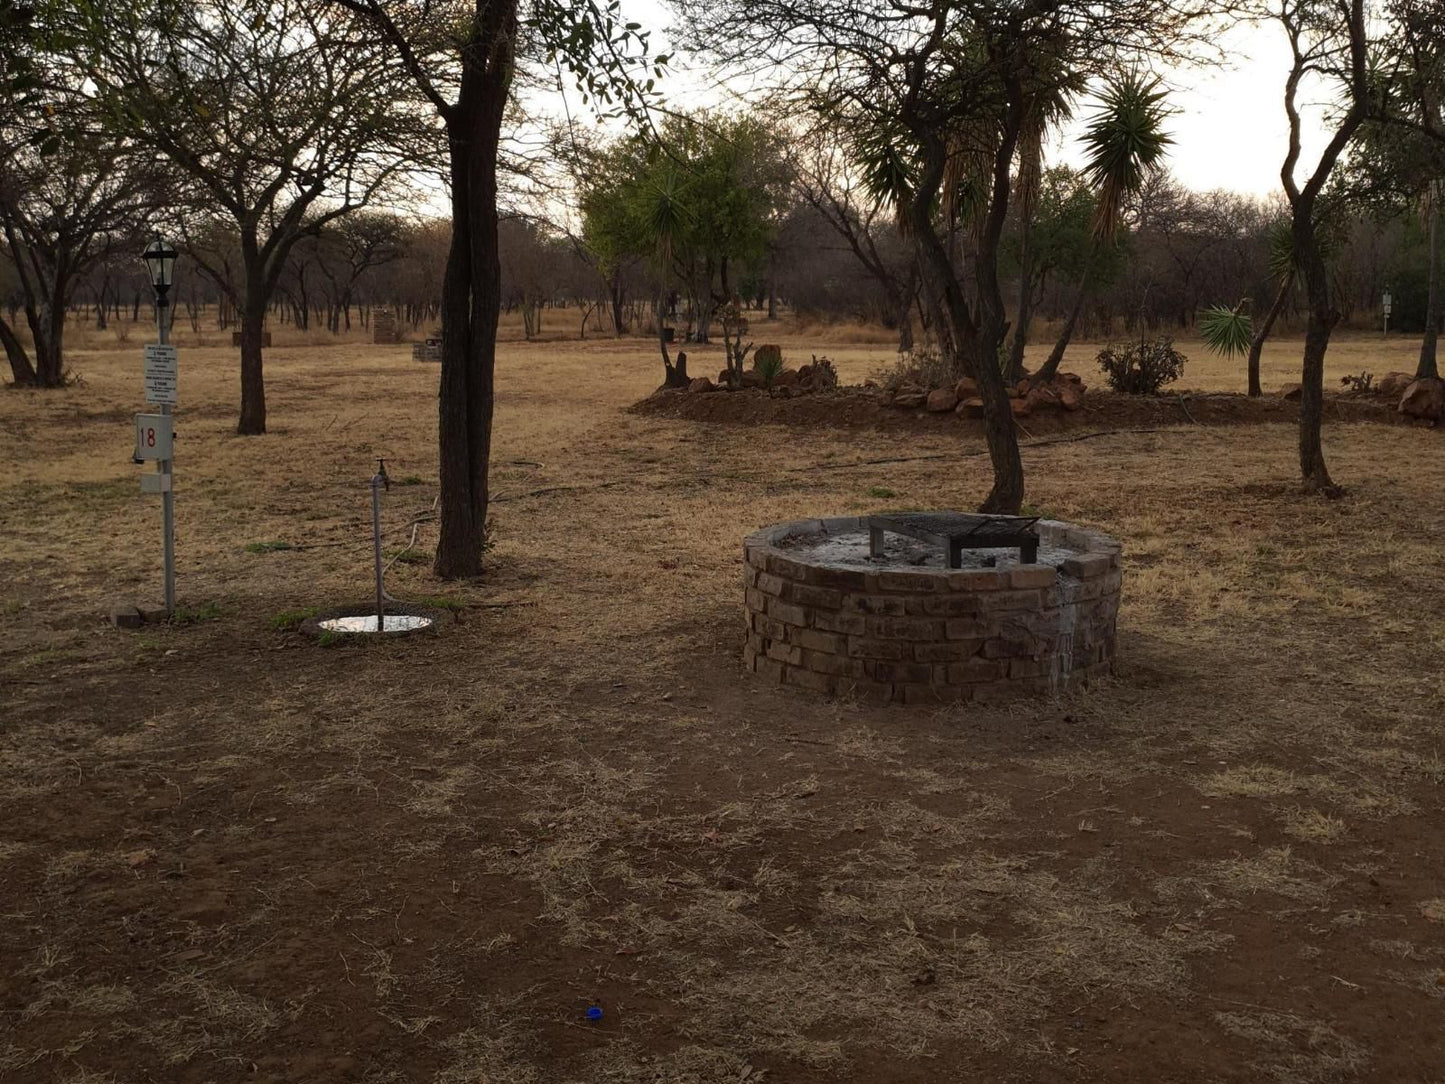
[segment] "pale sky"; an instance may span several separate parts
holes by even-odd
[[[1216,39],[1228,61],[1226,68],[1178,70],[1162,74],[1175,89],[1170,102],[1177,111],[1168,124],[1175,141],[1166,165],[1187,186],[1199,190],[1223,188],[1261,197],[1281,191],[1280,170],[1287,145],[1287,124],[1282,103],[1283,89],[1290,62],[1289,46],[1279,25],[1267,22],[1256,27],[1239,22]],[[679,54],[675,59],[679,69],[661,84],[669,107],[682,110],[719,104],[727,97],[701,68]],[[623,0],[624,14],[653,32],[653,52],[668,47],[667,29],[672,17],[662,0]],[[1325,140],[1318,132],[1318,109],[1307,109],[1302,169],[1308,170]],[[1053,150],[1053,161],[1072,161],[1077,153],[1071,132],[1065,132]],[[1089,101],[1080,102],[1079,115],[1088,116]],[[584,114],[573,96],[573,116]],[[1311,101],[1307,93],[1301,104]]]

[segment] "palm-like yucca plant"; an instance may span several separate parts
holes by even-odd
[[[674,241],[686,225],[687,213],[682,185],[676,171],[669,167],[665,171],[660,181],[648,192],[644,212],[646,229],[657,245],[661,276],[665,282],[670,270]]]
[[[1228,358],[1249,353],[1253,339],[1253,323],[1249,308],[1249,299],[1242,299],[1235,307],[1215,306],[1202,311],[1197,322],[1203,342],[1210,351]]]
[[[1088,295],[1093,267],[1101,244],[1116,242],[1128,199],[1139,192],[1150,175],[1159,169],[1173,139],[1164,130],[1164,124],[1171,111],[1165,103],[1167,93],[1159,79],[1145,76],[1135,69],[1121,75],[1102,90],[1099,103],[1081,138],[1087,151],[1083,173],[1095,190],[1094,240],[1079,286],[1075,303],[1054,347],[1037,376],[1042,382],[1054,379]]]
[[[687,207],[684,186],[675,169],[669,165],[658,182],[645,193],[642,211],[643,228],[657,245],[659,284],[657,312],[659,344],[669,387],[686,385],[686,370],[680,353],[678,366],[674,367],[667,351],[665,313],[675,242],[686,226],[690,217]]]
[[[1116,239],[1127,199],[1140,191],[1149,174],[1158,169],[1173,140],[1162,127],[1171,110],[1165,104],[1167,93],[1158,78],[1147,78],[1135,69],[1122,75],[1102,92],[1099,105],[1081,137],[1086,151],[1084,174],[1097,191],[1094,231],[1097,238],[1111,241]]]
[[[906,233],[905,208],[912,199],[918,178],[918,164],[921,158],[916,142],[903,129],[887,124],[871,125],[855,136],[853,150],[855,159],[860,167],[862,184],[873,200],[893,210],[901,231]]]

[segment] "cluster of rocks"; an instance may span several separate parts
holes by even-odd
[[[901,409],[921,409],[934,413],[952,412],[961,417],[982,417],[983,403],[976,380],[965,377],[948,386],[929,390],[914,382],[904,380],[893,391],[884,393],[884,402]],[[1082,409],[1086,387],[1081,378],[1074,373],[1060,373],[1051,381],[1042,384],[1029,376],[1006,388],[1014,417],[1026,416],[1037,411],[1056,410],[1073,412]]]
[[[755,368],[744,370],[737,388],[731,387],[728,370],[720,371],[716,383],[706,377],[697,377],[690,381],[687,391],[697,393],[749,389],[765,389],[784,397],[807,394],[838,387],[837,373],[829,359],[821,358],[796,369],[785,367],[773,375],[770,384],[762,372]]]
[[[1386,374],[1367,391],[1387,399],[1397,400],[1397,411],[1405,416],[1435,424],[1445,421],[1445,380],[1437,378],[1417,378],[1413,373],[1393,371]],[[1279,394],[1285,399],[1296,400],[1302,396],[1302,387],[1298,382],[1282,386]]]
[[[1385,375],[1376,386],[1380,394],[1393,398],[1398,395],[1398,412],[1404,415],[1438,424],[1445,420],[1445,380],[1434,378],[1417,379],[1413,374],[1401,372],[1390,372]]]

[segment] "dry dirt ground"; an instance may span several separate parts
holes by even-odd
[[[1422,428],[1331,422],[1326,450],[1348,497],[1331,503],[1298,493],[1291,426],[1180,426],[1025,449],[1032,506],[1115,533],[1127,549],[1117,677],[1067,698],[986,710],[882,709],[779,691],[741,672],[740,539],[771,521],[901,506],[970,506],[989,481],[967,434],[709,425],[627,413],[661,371],[646,342],[507,345],[500,366],[492,567],[472,586],[434,582],[423,559],[436,540],[428,522],[389,574],[392,594],[456,608],[439,637],[324,647],[291,630],[309,610],[365,597],[369,572],[367,478],[381,454],[398,483],[385,498],[388,550],[400,554],[434,499],[434,367],[411,363],[407,347],[286,344],[267,355],[272,433],[234,437],[235,359],[229,348],[183,345],[178,480],[181,619],[130,633],[106,625],[111,601],[158,597],[159,512],[128,461],[129,415],[140,407],[139,337],[74,356],[83,384],[61,393],[0,393],[0,1081],[484,1082],[1431,1081],[1445,1080],[1445,762],[1441,755],[1445,436]],[[1409,367],[1409,344],[1355,339],[1332,353],[1331,374]],[[783,339],[788,354],[829,353],[854,380],[888,357],[887,344]],[[1200,360],[1185,376],[1191,387],[1239,390],[1238,367]],[[1280,343],[1267,356],[1266,386],[1289,380],[1299,345]]]

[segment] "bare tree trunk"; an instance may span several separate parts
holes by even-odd
[[[1429,243],[1430,247],[1428,299],[1424,334],[1416,374],[1416,379],[1438,379],[1437,344],[1442,314],[1440,201],[1437,195],[1432,195],[1430,210],[1429,231]]]
[[[65,315],[65,306],[59,299],[60,284],[56,283],[57,301],[48,305],[42,305],[38,311],[31,310],[29,314],[35,357],[35,384],[40,387],[51,388],[62,388],[66,384],[63,365],[62,349]]]
[[[899,335],[898,350],[900,354],[910,353],[914,347],[913,330],[911,316],[913,302],[911,297],[905,295],[902,300],[896,307]]]
[[[1299,453],[1302,480],[1307,491],[1331,497],[1339,496],[1342,491],[1332,481],[1325,462],[1322,446],[1323,388],[1324,363],[1332,331],[1341,317],[1331,303],[1328,273],[1318,249],[1313,202],[1306,200],[1296,206],[1293,227],[1295,253],[1304,277],[1309,306],[1309,313],[1302,366],[1299,432]]]
[[[1032,279],[1033,257],[1031,242],[1032,226],[1032,215],[1024,211],[1021,229],[1020,281],[1015,325],[1010,347],[1008,362],[1008,380],[1015,383],[1025,374],[1024,361],[1029,325],[1031,320],[1034,288]]]
[[[246,293],[242,306],[240,325],[240,364],[241,404],[237,430],[238,435],[263,435],[266,431],[266,407],[263,365],[263,333],[267,308],[259,281],[259,268],[254,280],[248,271]]]
[[[623,301],[620,283],[620,273],[615,272],[608,284],[608,291],[611,313],[615,336],[620,338],[623,334],[626,326]]]
[[[1058,371],[1071,340],[1083,308],[1089,295],[1093,270],[1098,252],[1098,241],[1094,242],[1086,262],[1078,287],[1076,299],[1064,326],[1050,354],[1037,374],[1038,380],[1043,383],[1053,380]]]
[[[1294,276],[1291,272],[1284,278],[1268,313],[1252,340],[1247,362],[1248,392],[1249,397],[1258,397],[1262,395],[1262,389],[1260,381],[1260,364],[1264,345],[1287,300],[1294,283]]]
[[[510,0],[494,0],[491,7],[476,28],[466,49],[474,56],[464,68],[458,100],[446,119],[451,162],[453,231],[444,278],[442,310],[443,342],[439,405],[440,532],[433,572],[441,578],[474,577],[482,573],[489,504],[489,470],[495,396],[496,339],[501,303],[497,200],[497,151],[512,69],[510,46],[516,31],[516,5]]]
[[[940,356],[953,359],[958,376],[971,376],[968,367],[972,364],[971,360],[962,357],[954,337],[949,316],[938,286],[933,283],[931,275],[925,273],[922,277],[922,286],[920,296],[920,313],[927,316],[925,327],[936,339]]]
[[[11,369],[13,382],[18,386],[33,386],[36,381],[35,369],[23,345],[7,322],[0,319],[0,344],[3,344]]]
[[[1339,315],[1312,306],[1307,329],[1302,371],[1302,390],[1300,404],[1299,452],[1302,477],[1306,490],[1330,496],[1339,495],[1339,489],[1330,478],[1322,450],[1323,381],[1324,362],[1332,329]]]
[[[667,301],[667,295],[665,289],[659,296],[657,312],[659,346],[665,369],[664,387],[683,388],[688,386],[690,380],[686,367],[686,353],[679,351],[675,365],[671,359],[667,346],[665,313]]]
[[[979,320],[971,321],[963,289],[947,250],[932,221],[933,202],[943,177],[943,153],[942,142],[934,141],[926,149],[926,165],[908,209],[913,234],[924,273],[925,289],[931,281],[940,296],[945,323],[952,326],[953,340],[965,342],[968,356],[962,360],[979,386],[986,439],[995,480],[979,511],[996,514],[1017,514],[1023,504],[1024,478],[1012,411],[997,353],[1006,332],[1006,320],[995,271],[994,253],[983,251],[988,238],[980,241],[980,254],[974,265],[978,288]],[[1006,163],[1012,156],[1011,146],[999,154]]]

